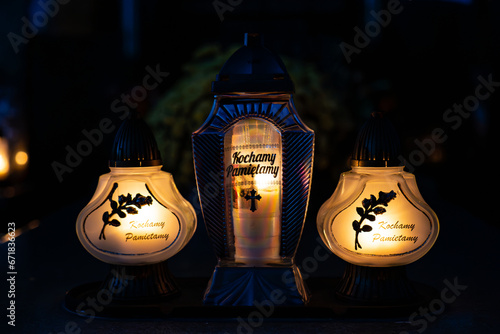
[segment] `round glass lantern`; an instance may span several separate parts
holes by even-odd
[[[417,260],[430,250],[437,238],[439,231],[438,217],[421,196],[413,174],[406,172],[399,159],[400,153],[399,139],[393,126],[382,113],[375,112],[361,129],[353,151],[351,163],[352,169],[342,174],[336,189],[331,198],[326,201],[320,209],[317,218],[317,225],[320,236],[331,251],[348,263],[345,272],[336,289],[335,295],[342,300],[360,304],[393,306],[408,305],[412,307],[422,300],[422,296],[414,284],[407,279],[405,266]]]
[[[79,240],[88,252],[99,260],[110,264],[110,270],[104,281],[84,285],[71,290],[66,297],[66,307],[75,314],[85,315],[85,309],[81,309],[82,301],[105,291],[110,296],[108,303],[98,311],[101,316],[123,317],[138,316],[141,312],[149,314],[160,314],[161,304],[164,300],[179,294],[179,289],[167,266],[166,261],[177,253],[189,242],[196,228],[196,216],[192,205],[182,197],[175,185],[171,174],[161,170],[162,166],[161,156],[152,132],[145,122],[135,114],[123,122],[116,135],[109,164],[110,172],[101,176],[92,199],[78,215],[76,229]]]

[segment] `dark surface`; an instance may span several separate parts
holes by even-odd
[[[88,298],[98,298],[102,289],[102,282],[94,282],[80,285],[66,292],[63,308],[70,313],[87,318],[98,318],[104,320],[116,320],[125,319],[138,321],[156,319],[163,319],[172,321],[193,320],[228,320],[248,317],[251,313],[260,314],[265,318],[282,321],[299,319],[306,320],[345,320],[349,319],[356,321],[367,318],[378,318],[382,319],[403,318],[423,306],[427,306],[434,298],[439,298],[439,294],[435,289],[418,283],[414,283],[415,295],[419,297],[412,300],[386,302],[354,303],[338,298],[331,289],[338,285],[338,279],[332,278],[310,278],[309,283],[312,287],[307,305],[294,305],[288,301],[293,297],[284,294],[274,295],[269,294],[257,296],[249,306],[212,305],[202,301],[206,285],[206,278],[177,278],[177,283],[183,292],[172,297],[143,300],[116,300],[115,294],[109,301],[103,297],[104,302],[103,307],[98,307],[90,311],[80,305],[86,305]],[[426,316],[433,316],[435,312],[425,312]]]

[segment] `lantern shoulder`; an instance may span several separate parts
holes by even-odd
[[[433,245],[439,232],[439,224],[436,214],[423,199],[416,184],[414,175],[403,171],[403,167],[356,167],[350,171],[342,174],[338,185],[332,197],[324,203],[318,214],[317,221],[318,230],[323,240],[333,253],[350,263],[363,266],[385,267],[390,266],[404,265],[415,261],[424,255]]]
[[[282,134],[285,132],[298,132],[314,134],[314,131],[303,122],[298,114],[293,101],[293,96],[290,94],[244,92],[240,93],[227,94],[216,96],[210,114],[200,128],[192,133],[192,138],[205,134],[211,135],[216,134],[222,135],[231,128],[232,125],[245,118],[260,118],[272,123]]]
[[[120,265],[141,265],[157,263],[165,260],[174,255],[184,247],[191,238],[196,228],[196,217],[193,206],[181,196],[176,187],[171,174],[160,170],[161,166],[152,167],[121,167],[111,168],[111,172],[100,176],[96,192],[89,203],[80,213],[77,219],[76,230],[81,243],[90,254],[104,262]]]

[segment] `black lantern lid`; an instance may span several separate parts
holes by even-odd
[[[364,124],[359,133],[352,154],[351,166],[368,167],[379,167],[402,166],[402,162],[398,158],[400,155],[400,144],[399,137],[392,123],[380,112],[374,112],[368,121]]]
[[[261,34],[255,33],[245,33],[244,46],[237,50],[226,62],[212,84],[212,92],[218,94],[236,92],[278,92],[291,93],[295,90],[293,83],[289,76],[283,63],[278,56],[263,46]]]
[[[152,131],[143,119],[139,118],[138,114],[134,113],[123,122],[116,134],[109,162],[109,167],[136,167],[157,166],[162,165],[161,155]]]

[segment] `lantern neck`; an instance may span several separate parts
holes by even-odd
[[[361,174],[376,174],[380,175],[393,174],[400,173],[404,172],[404,166],[382,167],[359,167],[353,166],[352,169],[353,172]]]
[[[291,97],[291,93],[269,92],[235,92],[231,93],[218,94],[214,97],[219,100],[230,99],[255,99],[278,100],[283,100],[288,101]]]
[[[161,171],[162,165],[157,166],[137,167],[110,167],[110,169],[111,173],[116,174],[145,174],[157,172]]]

